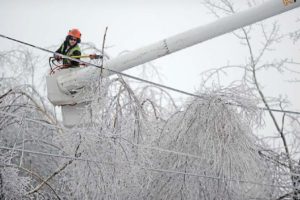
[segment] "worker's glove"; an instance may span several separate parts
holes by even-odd
[[[92,54],[88,57],[90,57],[90,59],[102,59],[104,57],[101,55]]]
[[[54,58],[55,60],[59,62],[60,61],[62,60],[62,57],[56,54],[55,53]]]

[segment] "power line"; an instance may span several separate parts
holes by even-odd
[[[146,170],[166,173],[170,173],[181,174],[191,176],[221,180],[225,180],[243,183],[248,183],[258,185],[270,186],[274,187],[287,188],[291,188],[293,187],[274,185],[266,184],[254,182],[252,181],[242,180],[226,179],[218,177],[210,176],[206,176],[193,173],[182,172],[178,171],[153,168],[138,166],[139,167]],[[150,84],[170,90],[180,93],[199,98],[203,98],[202,96],[191,93],[164,85],[150,81],[149,81],[133,76],[120,72],[109,69],[105,69],[107,70],[120,75],[143,82]],[[118,163],[112,163],[92,160],[69,156],[59,155],[46,153],[27,150],[9,148],[7,147],[0,147],[2,149],[20,151],[29,153],[38,154],[44,156],[58,157],[68,159],[72,159],[81,161],[94,162],[98,162],[113,165]],[[173,153],[177,154],[197,158],[201,158],[194,155],[163,149],[155,147],[144,146],[144,145],[133,144],[133,145],[141,147],[160,151],[164,151],[169,153]],[[4,36],[0,34],[0,36],[20,43],[26,45],[30,46],[49,53],[55,53],[55,52],[24,42],[11,38]],[[78,61],[98,68],[103,68],[103,66],[98,65],[91,63],[71,58],[67,56],[61,55],[62,57],[67,58],[74,61]],[[300,112],[294,111],[290,111],[274,109],[269,109],[275,112],[280,112],[294,114],[300,114]],[[267,108],[259,108],[263,110],[268,110]],[[51,126],[58,127],[53,125],[47,124],[47,126]],[[32,121],[42,123],[36,120],[30,120]],[[26,119],[29,120],[31,119]]]
[[[292,189],[295,187],[282,185],[277,185],[264,183],[254,182],[256,181],[243,180],[224,178],[219,177],[204,175],[197,174],[195,173],[183,172],[174,170],[170,170],[157,168],[143,166],[137,165],[132,165],[128,163],[120,162],[108,162],[97,160],[85,159],[77,157],[60,155],[47,153],[28,150],[22,149],[18,149],[2,146],[0,146],[0,149],[17,151],[40,155],[42,156],[46,156],[62,158],[81,161],[97,163],[103,164],[114,165],[118,164],[119,165],[123,166],[125,165],[131,167],[137,167],[144,170],[157,172],[162,173],[167,173],[184,175],[210,179],[225,181],[235,182],[242,183],[248,183],[254,185],[268,186],[270,187],[283,188]]]
[[[12,38],[4,35],[0,34],[0,37],[25,45],[44,51],[48,53],[60,55],[62,58],[66,58],[70,60],[78,62],[95,67],[102,69],[104,69],[113,73],[121,75],[126,77],[129,78],[143,82],[159,87],[179,93],[194,97],[201,98],[199,99],[204,99],[204,97],[199,95],[188,92],[164,85],[150,81],[141,78],[126,74],[125,73],[106,68],[105,68],[101,65],[99,65],[92,63],[80,60],[61,54],[55,52],[29,43]],[[264,107],[259,107],[257,108],[266,111],[271,110],[269,111],[284,113],[295,114],[300,115],[300,112],[296,111],[285,110],[273,109],[268,109]],[[233,105],[236,106],[241,107],[241,105]]]

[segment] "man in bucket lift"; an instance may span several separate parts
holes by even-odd
[[[68,34],[64,42],[59,48],[60,49],[56,50],[56,53],[62,54],[70,57],[78,59],[86,57],[88,57],[91,59],[101,59],[104,57],[101,55],[92,54],[90,55],[81,55],[81,51],[79,45],[78,45],[81,41],[81,32],[77,29],[71,29],[68,33]],[[58,61],[63,60],[63,64],[62,68],[77,67],[79,67],[80,63],[69,59],[65,58],[62,59],[62,57],[56,54],[54,54],[54,58]]]
[[[80,59],[81,53],[81,52],[80,48],[78,44],[81,42],[81,34],[79,30],[77,29],[71,29],[68,33],[68,34],[64,42],[63,43],[56,52],[70,57],[74,56],[78,56],[77,60],[78,59]],[[79,67],[79,62],[73,61],[66,58],[63,58],[63,68],[74,67]],[[54,56],[57,61],[59,61],[62,59],[60,55],[55,54]]]

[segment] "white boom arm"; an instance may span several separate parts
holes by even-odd
[[[222,18],[212,23],[192,29],[170,37],[149,45],[130,52],[121,56],[115,58],[108,61],[104,64],[104,68],[111,69],[120,72],[139,65],[188,47],[192,46],[205,41],[224,34],[265,19],[282,13],[298,7],[300,6],[300,0],[296,1],[297,0],[270,0],[260,5],[242,12],[234,14],[230,16]],[[99,76],[100,70],[94,67],[89,67],[84,69],[77,71],[72,74],[67,74],[58,78],[58,82],[66,89],[72,89],[75,85],[79,85],[88,80],[92,80]],[[107,76],[113,73],[103,70],[103,76]]]

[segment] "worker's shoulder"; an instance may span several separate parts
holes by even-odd
[[[73,49],[75,51],[81,51],[81,49],[79,45],[78,44],[74,46]]]

